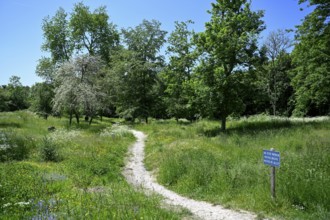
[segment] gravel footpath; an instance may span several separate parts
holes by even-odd
[[[137,140],[130,150],[130,154],[129,158],[124,170],[123,173],[129,183],[133,184],[136,187],[140,187],[145,190],[154,192],[163,196],[164,198],[164,202],[169,205],[179,206],[183,207],[187,209],[197,217],[201,219],[210,220],[218,220],[222,219],[235,220],[240,220],[255,219],[257,215],[244,211],[235,211],[227,209],[219,205],[215,205],[202,201],[198,201],[181,196],[174,192],[169,190],[162,186],[157,183],[155,179],[150,172],[145,169],[143,161],[144,159],[144,151],[146,135],[143,133],[138,131],[132,130],[133,133]]]

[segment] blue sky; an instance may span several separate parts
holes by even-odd
[[[1,45],[0,54],[0,85],[8,84],[10,76],[15,75],[21,77],[22,84],[31,86],[36,82],[43,81],[35,75],[35,68],[39,59],[43,56],[48,56],[40,50],[43,40],[41,27],[42,21],[47,15],[53,16],[59,7],[63,7],[67,12],[71,12],[74,4],[80,1],[74,0],[0,0],[0,41]],[[209,20],[210,16],[207,12],[211,7],[212,0],[136,0],[86,0],[82,1],[93,10],[102,5],[107,6],[108,13],[110,16],[110,20],[120,28],[133,27],[141,23],[142,19],[155,19],[160,21],[164,30],[171,32],[174,27],[174,21],[185,21],[191,19],[196,23],[193,26],[194,30],[198,32],[204,30],[204,23]],[[262,19],[265,21],[267,28],[262,34],[261,43],[270,31],[280,29],[291,29],[300,23],[301,20],[311,9],[300,11],[301,6],[298,5],[298,0],[252,0],[252,6],[253,10],[265,10],[265,17]]]

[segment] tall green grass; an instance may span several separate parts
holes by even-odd
[[[127,149],[135,140],[126,126],[112,126],[113,121],[105,118],[102,122],[97,120],[90,126],[84,123],[68,127],[68,120],[64,118],[60,119],[50,117],[47,121],[29,112],[16,112],[14,113],[0,113],[0,132],[7,135],[13,133],[28,140],[24,144],[29,150],[24,153],[24,157],[17,159],[12,157],[0,163],[0,219],[129,219],[179,219],[188,213],[178,211],[174,212],[160,208],[160,198],[155,196],[146,197],[142,192],[135,191],[125,180],[121,173],[124,165]],[[56,130],[50,133],[47,128],[54,125]],[[5,142],[15,138],[9,135]],[[17,145],[22,144],[16,140]]]
[[[262,216],[278,217],[288,219],[330,219],[330,121],[291,120],[280,118],[272,118],[265,116],[255,116],[248,119],[230,120],[227,132],[221,132],[219,128],[219,122],[202,120],[192,124],[177,123],[173,121],[154,121],[149,125],[140,125],[136,128],[144,130],[148,135],[146,154],[146,162],[148,169],[157,170],[158,181],[169,188],[182,194],[197,199],[206,200],[216,204],[221,203],[227,207],[251,210]],[[275,149],[281,153],[281,166],[276,169],[277,175],[277,200],[272,200],[270,193],[270,167],[263,164],[262,149]]]

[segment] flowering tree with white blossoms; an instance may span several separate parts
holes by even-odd
[[[103,64],[100,58],[96,56],[82,55],[63,64],[56,72],[55,77],[57,86],[55,90],[55,96],[53,102],[54,103],[53,110],[59,113],[66,112],[69,116],[71,126],[73,116],[75,116],[78,124],[81,114],[85,114],[89,119],[89,123],[91,123],[101,105],[100,101],[97,97],[102,96],[101,91],[95,83],[98,75],[102,70]]]

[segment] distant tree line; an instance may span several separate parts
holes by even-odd
[[[162,30],[160,21],[153,20],[144,20],[137,27],[118,30],[117,26],[110,21],[105,7],[100,7],[93,11],[81,2],[75,5],[73,11],[69,14],[60,8],[53,17],[46,17],[42,23],[44,39],[42,50],[49,52],[50,57],[42,57],[36,69],[37,75],[43,78],[44,82],[35,84],[30,88],[21,85],[18,77],[12,77],[9,84],[0,88],[0,111],[11,111],[29,108],[47,118],[49,114],[68,115],[71,123],[74,117],[78,124],[83,115],[91,124],[94,117],[117,116],[130,120],[141,119],[148,123],[148,118],[185,118],[191,120],[202,118],[213,118],[221,120],[221,127],[225,130],[227,117],[265,113],[273,115],[292,116],[313,116],[330,114],[330,6],[327,0],[300,0],[299,3],[307,2],[315,8],[295,30],[295,39],[291,39],[285,30],[272,30],[264,42],[258,42],[260,33],[266,28],[263,21],[263,11],[251,11],[249,0],[217,0],[212,4],[210,21],[206,22],[204,31],[196,34],[190,27],[192,21],[176,22],[174,31],[167,36],[167,32]],[[166,54],[160,51],[166,46]]]

